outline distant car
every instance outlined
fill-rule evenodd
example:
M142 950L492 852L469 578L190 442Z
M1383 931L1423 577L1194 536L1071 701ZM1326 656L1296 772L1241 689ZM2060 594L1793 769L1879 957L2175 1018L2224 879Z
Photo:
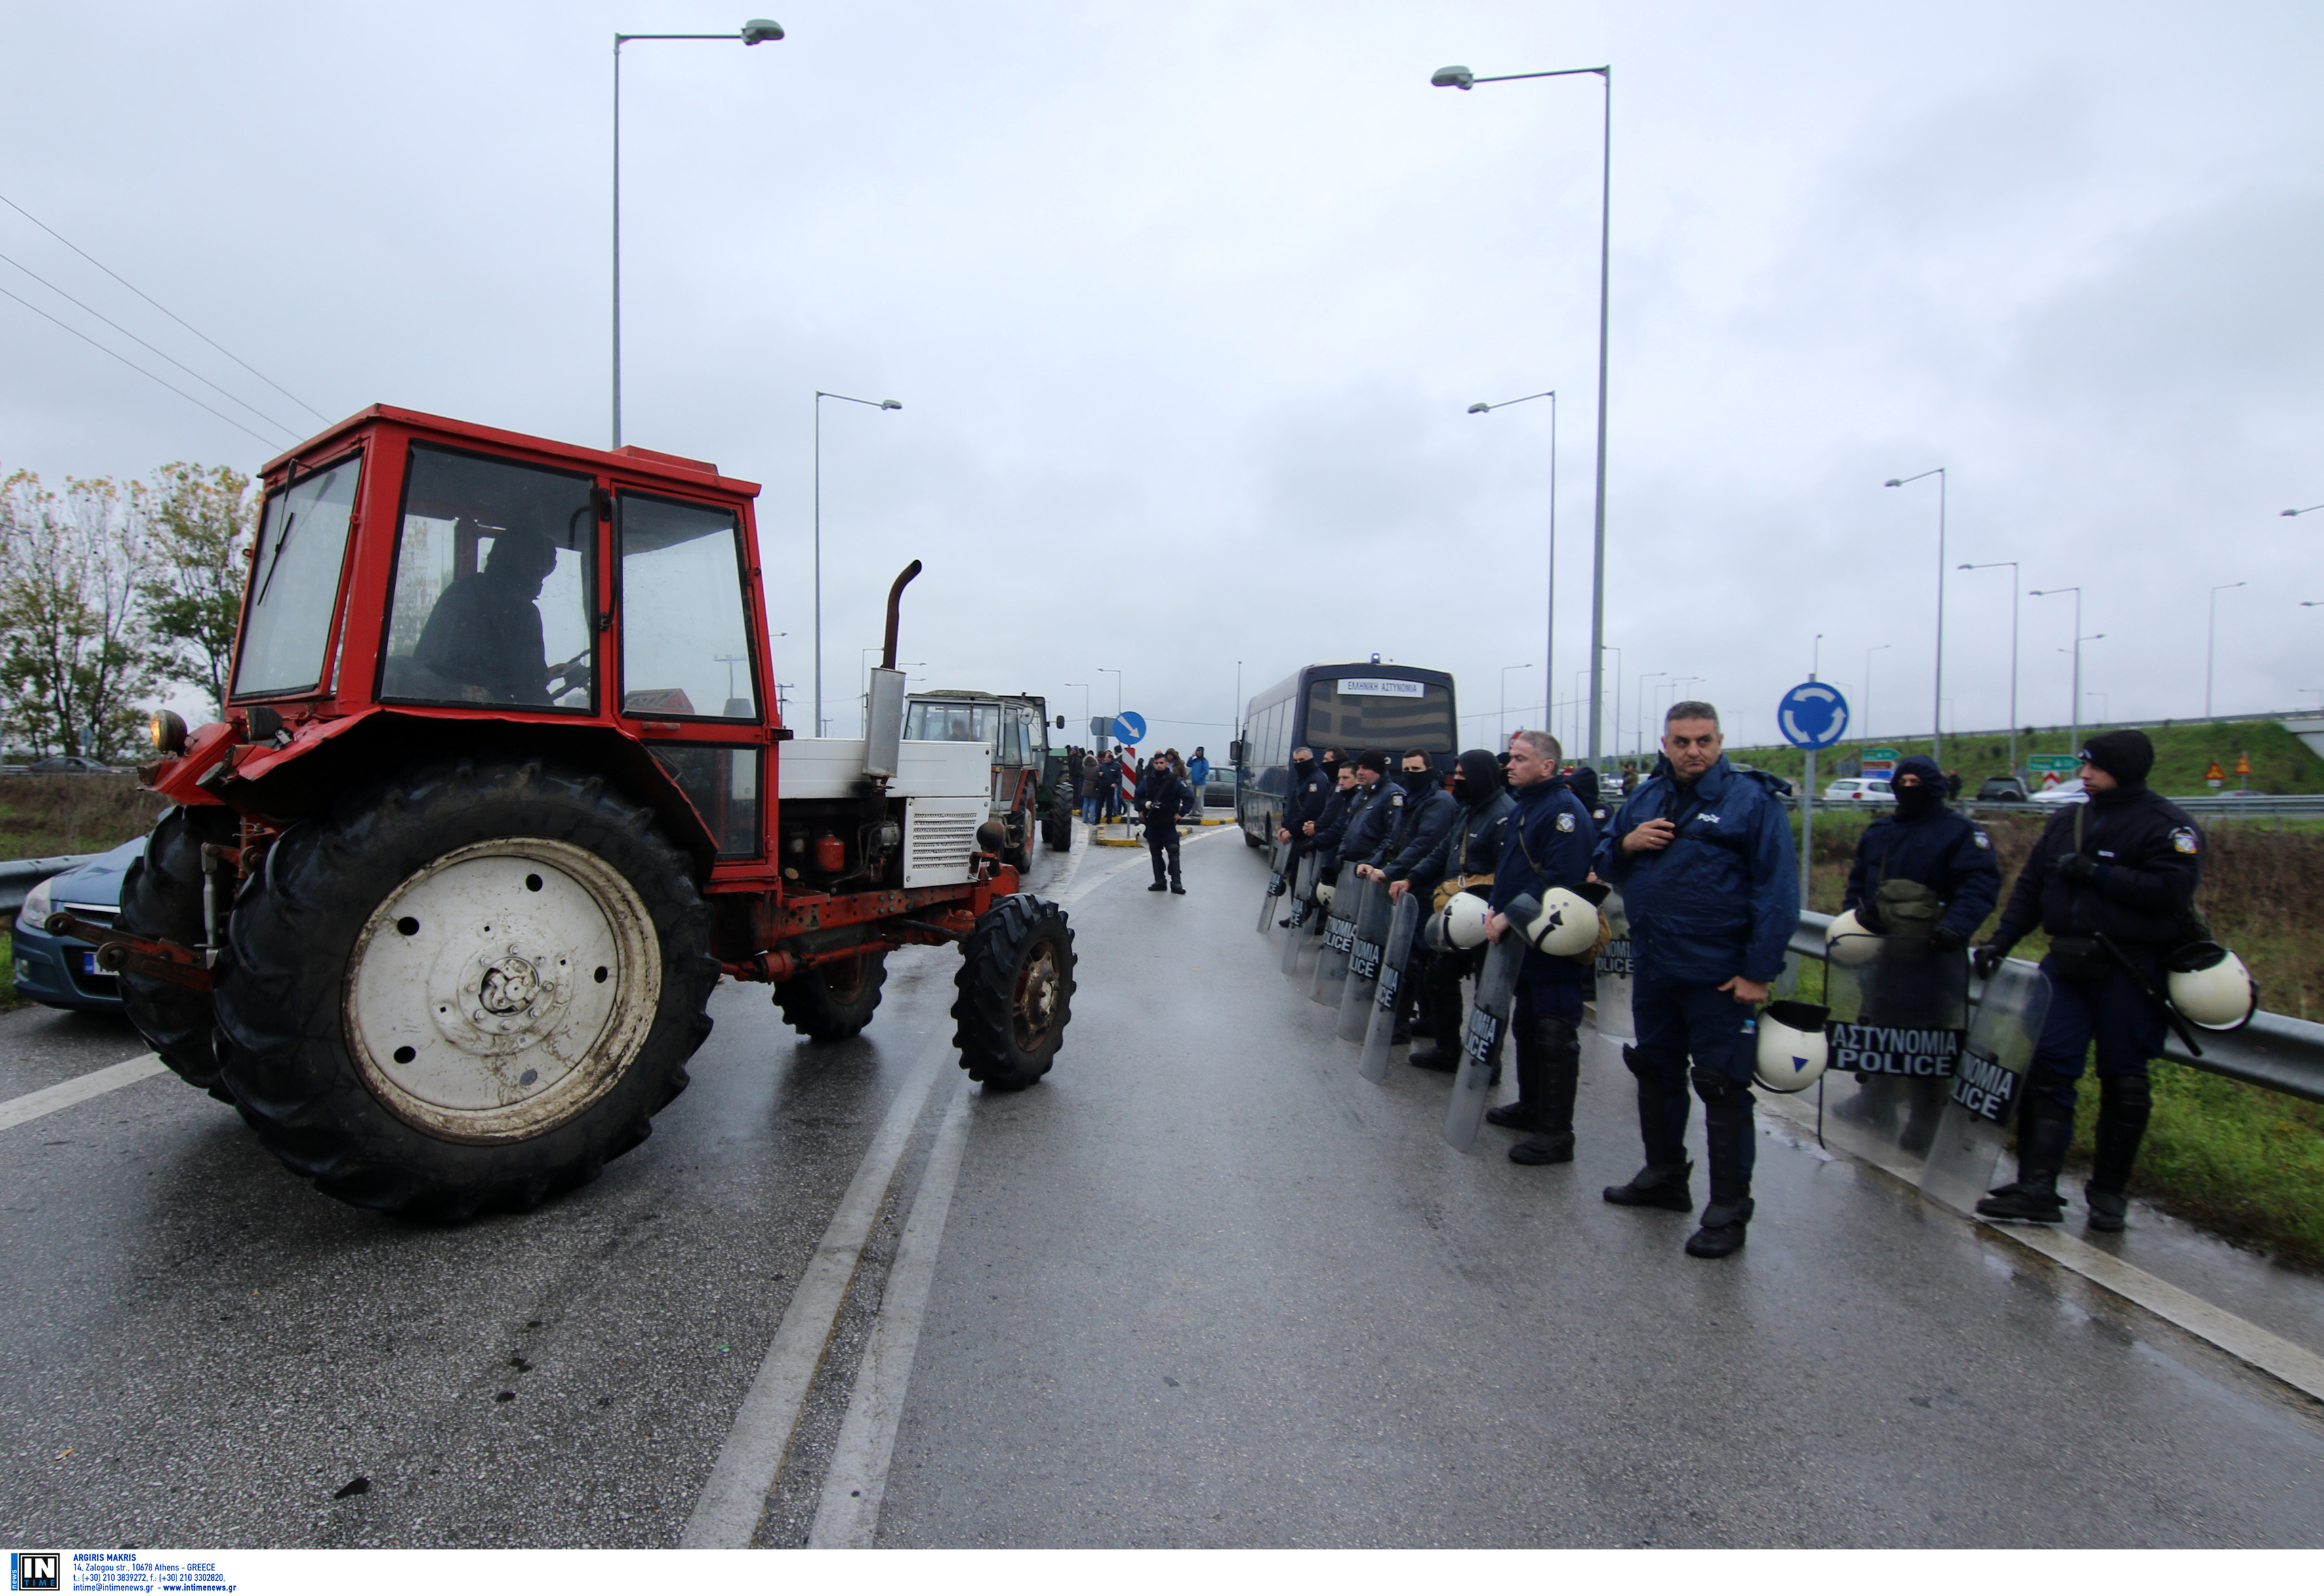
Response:
M1890 785L1886 780L1858 778L1838 780L1823 789L1821 797L1826 801L1873 802L1882 803L1894 801Z
M2031 801L2039 804L2055 804L2080 801L2086 797L2083 781L2078 777L2054 786L2034 792Z
M113 768L86 756L75 755L59 755L35 761L27 767L29 772L34 774L74 773L114 773Z
M18 994L51 1007L72 1010L121 1011L118 977L97 968L94 946L75 937L51 936L39 927L56 909L68 909L95 925L110 926L118 915L123 875L145 845L141 836L37 885L29 893L13 927L14 974Z
M1987 778L1976 794L1976 802L2026 802L2030 796L2025 782L2013 774Z
M1235 802L1236 783L1233 765L1213 764L1202 794L1203 807L1233 808Z

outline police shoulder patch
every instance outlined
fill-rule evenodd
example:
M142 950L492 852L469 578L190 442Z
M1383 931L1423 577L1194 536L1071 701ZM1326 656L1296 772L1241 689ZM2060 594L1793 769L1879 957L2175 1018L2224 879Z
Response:
M1990 849L1992 845L1988 834L1983 829L1972 826L1971 835L1976 846L1982 849Z
M2181 853L2193 855L2199 852L2199 839L2193 827L2178 827L2170 834L2173 848Z
M1557 830L1563 833L1572 833L1575 829L1575 822L1571 813L1560 813L1556 817L1555 825Z

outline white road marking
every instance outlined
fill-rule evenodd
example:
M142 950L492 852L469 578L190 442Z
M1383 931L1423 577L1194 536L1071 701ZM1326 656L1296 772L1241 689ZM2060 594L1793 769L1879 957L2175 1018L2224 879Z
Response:
M935 1266L962 1161L973 1099L964 1089L956 1094L945 1116L889 1273L873 1336L859 1367L840 1435L824 1479L817 1510L807 1544L811 1548L869 1548L874 1542L897 1431L928 1301Z
M11 1128L167 1071L158 1053L148 1053L125 1061L0 1103L0 1130Z
M807 1395L855 1272L861 1252L932 1088L953 1052L950 1034L940 1033L892 1104L803 1275L686 1526L680 1545L687 1547L748 1547L752 1540Z
M1964 1225L1982 1239L1997 1239L2034 1252L2310 1397L2324 1398L2324 1358L2053 1226L1997 1225L1961 1218L1932 1200L1922 1199L1928 1213ZM1870 1137L1860 1136L1845 1124L1826 1121L1826 1144L1846 1156L1874 1166L1917 1189L1921 1162ZM1794 1098L1768 1093L1758 1100L1770 1111L1812 1135L1816 1121L1812 1108Z

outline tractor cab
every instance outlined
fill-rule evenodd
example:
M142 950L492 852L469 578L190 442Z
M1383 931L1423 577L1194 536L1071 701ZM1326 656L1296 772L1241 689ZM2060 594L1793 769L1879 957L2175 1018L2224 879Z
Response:
M982 744L991 764L990 814L1005 833L1001 856L1021 871L1029 865L1032 837L1037 827L1056 851L1070 849L1073 790L1061 752L1052 751L1045 698L1032 695L1004 696L977 690L946 689L912 695L906 703L905 738Z

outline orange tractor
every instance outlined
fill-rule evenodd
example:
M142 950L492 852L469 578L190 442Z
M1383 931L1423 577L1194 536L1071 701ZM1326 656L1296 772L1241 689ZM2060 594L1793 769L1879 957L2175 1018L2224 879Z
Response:
M224 721L192 731L162 711L146 783L174 800L124 881L121 918L108 929L55 915L50 927L95 942L140 1029L182 1077L232 1102L274 1154L337 1199L439 1220L532 1205L643 1140L710 1029L707 998L721 976L769 983L785 1019L812 1039L852 1037L872 1018L889 951L908 944L961 944L954 1014L963 1067L991 1091L1028 1087L1052 1067L1074 995L1072 932L1060 908L1022 891L987 810L991 776L983 747L903 738L904 677L893 669L904 571L889 595L883 667L872 675L865 739L795 739L776 713L752 484L704 463L635 447L597 450L375 406L269 464Z

